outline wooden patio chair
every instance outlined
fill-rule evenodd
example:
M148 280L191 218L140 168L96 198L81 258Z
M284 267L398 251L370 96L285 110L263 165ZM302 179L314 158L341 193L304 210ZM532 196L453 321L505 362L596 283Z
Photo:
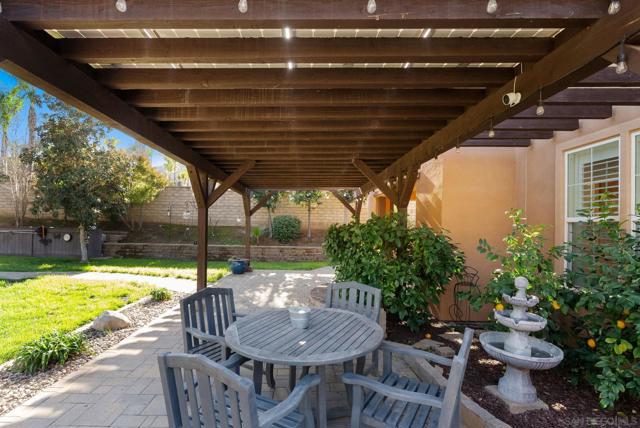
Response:
M454 358L450 359L415 349L409 346L385 341L381 347L383 353L383 375L378 381L353 373L345 373L342 377L344 383L352 387L352 405L351 428L365 427L385 427L420 428L424 427L455 428L460 427L460 403L461 387L466 367L474 330L466 329L460 350ZM443 365L451 367L447 382L444 388L437 385L425 383L396 374L392 370L392 354L399 354L428 360ZM367 394L363 396L363 389L368 390Z
M303 378L289 396L282 403L255 394L253 382L240 376L221 364L216 363L202 355L176 354L167 353L158 357L166 409L170 428L211 428L215 427L252 428L295 428L299 427L312 428L314 424L308 392L320 382L318 375L310 375ZM302 406L303 412L296 410Z

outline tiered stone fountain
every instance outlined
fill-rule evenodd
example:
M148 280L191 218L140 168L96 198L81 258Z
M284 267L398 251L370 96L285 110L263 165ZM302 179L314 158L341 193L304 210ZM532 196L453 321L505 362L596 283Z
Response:
M486 388L503 400L514 413L548 407L537 398L536 390L530 379L530 370L543 370L550 369L558 365L564 357L563 351L556 346L545 341L529 336L530 333L540 331L546 327L547 319L527 311L537 305L540 300L535 296L526 296L528 281L525 277L519 277L514 280L517 291L515 296L502 295L504 302L513 306L513 310L494 310L496 321L510 329L510 333L500 332L487 332L480 335L479 339L486 352L492 357L507 364L504 376L500 379L497 387L491 386Z

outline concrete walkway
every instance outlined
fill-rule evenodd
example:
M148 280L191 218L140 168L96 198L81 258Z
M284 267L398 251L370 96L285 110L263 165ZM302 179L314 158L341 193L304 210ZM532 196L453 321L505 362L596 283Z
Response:
M109 350L98 356L94 360L42 392L27 402L0 418L0 427L39 427L62 426L73 428L88 427L166 427L167 423L156 358L159 353L171 351L182 352L179 311L175 308ZM215 285L234 288L237 310L248 313L269 308L279 308L309 302L309 290L318 285L331 281L333 277L331 269L324 268L313 271L260 271L238 276L229 275ZM328 370L329 382L328 407L344 406L347 401L344 386L338 382L341 371L340 366ZM288 368L276 367L277 389L271 390L264 384L262 392L282 400L287 394ZM348 417L331 421L330 428L348 427ZM410 370L402 361L396 361L394 369L411 375ZM249 377L249 370L243 367L242 374ZM101 274L99 279L107 279Z

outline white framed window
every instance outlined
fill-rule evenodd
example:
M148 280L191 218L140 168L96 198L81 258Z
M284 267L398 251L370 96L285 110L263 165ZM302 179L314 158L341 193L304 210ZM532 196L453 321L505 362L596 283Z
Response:
M586 219L583 211L589 211L597 215L597 203L603 201L605 197L612 210L611 217L619 220L620 194L620 140L618 136L589 146L565 152L565 205L566 237L568 242L573 242L574 238L580 231Z

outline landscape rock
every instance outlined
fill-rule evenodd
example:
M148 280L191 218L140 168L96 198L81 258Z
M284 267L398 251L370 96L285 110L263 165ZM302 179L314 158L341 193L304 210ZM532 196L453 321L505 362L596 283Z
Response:
M463 339L463 334L455 331L451 331L439 335L439 337L445 340L453 342L459 344L461 344Z
M429 351L433 352L434 351L438 348L443 346L445 345L441 342L429 339L423 339L413 345L414 348L425 351Z
M132 324L130 319L125 315L121 313L116 311L106 310L99 316L93 321L92 326L93 329L100 331L108 330L113 331L122 329L130 327Z
M455 356L455 352L452 348L445 346L435 349L433 352L443 357L450 358L454 357Z

